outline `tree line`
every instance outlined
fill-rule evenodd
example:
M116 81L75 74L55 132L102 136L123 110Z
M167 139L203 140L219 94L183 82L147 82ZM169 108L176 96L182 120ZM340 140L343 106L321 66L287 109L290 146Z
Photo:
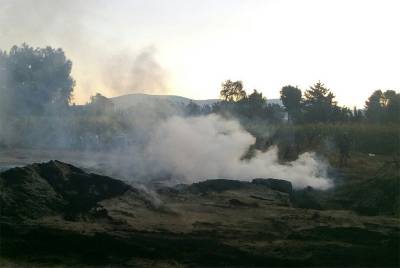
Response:
M339 106L335 100L335 96L332 91L319 81L303 92L297 87L289 85L282 87L280 92L280 96L284 109L280 105L274 104L267 104L266 99L261 92L255 90L249 96L244 89L242 81L235 81L227 80L222 83L220 94L221 101L215 105L213 111L219 113L229 113L252 118L262 118L274 122L282 120L284 110L287 114L287 121L290 123L325 123L348 122L396 123L400 123L400 94L392 90L383 91L378 89L371 95L365 103L365 109L361 109L344 107Z
M281 123L286 116L289 123L324 123L347 122L400 123L400 94L393 90L377 90L366 100L364 109L342 107L338 105L332 91L319 81L303 92L297 87L289 85L283 87L280 91L280 96L283 106L276 104L267 103L267 99L260 91L254 90L251 94L247 94L241 81L226 80L222 84L220 91L220 101L211 106L205 106L201 107L192 102L184 107L185 114L192 115L215 113L246 119L266 120L272 123ZM14 115L29 115L64 112L71 104L75 82L71 75L72 63L65 55L63 50L49 47L41 48L33 48L26 44L19 46L13 46L9 52L0 50L0 113ZM87 108L92 110L96 113L100 113L103 108L108 110L112 109L112 103L98 93L91 98L90 104Z
M8 51L0 51L0 146L36 146L40 143L44 146L76 147L89 146L94 148L110 146L130 137L141 136L131 134L141 129L142 120L136 120L135 115L141 116L150 114L152 124L157 124L169 116L167 105L161 106L155 111L143 105L131 111L117 111L111 100L99 94L94 95L86 105L72 105L75 82L71 74L72 63L65 55L63 49L45 48L34 48L24 44L20 46L14 46ZM266 148L272 144L287 144L289 149L295 145L297 152L313 149L328 142L334 132L334 143L338 145L345 134L352 142L352 147L363 152L397 153L400 145L398 130L400 107L400 94L392 90L377 90L367 99L364 109L351 109L339 106L332 91L320 81L303 91L293 86L285 86L280 90L282 105L269 103L261 91L254 90L248 95L242 82L227 80L222 83L220 90L220 101L212 105L200 106L193 102L171 109L182 115L193 116L215 113L225 117L233 117L239 119L245 128L257 138L256 148ZM272 138L268 133L274 132L270 129L278 129Z

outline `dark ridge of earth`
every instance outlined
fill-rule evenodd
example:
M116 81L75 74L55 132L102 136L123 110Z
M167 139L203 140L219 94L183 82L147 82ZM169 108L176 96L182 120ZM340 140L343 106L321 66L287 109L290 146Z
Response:
M147 188L143 186L132 186L109 177L88 173L71 165L56 161L10 169L0 173L0 267L52 266L63 267L101 266L126 267L256 267L322 267L352 267L356 266L399 267L400 220L394 217L382 216L361 216L351 211L341 210L318 210L293 207L293 192L290 182L272 179L255 179L251 182L228 180L210 180L190 185L181 185L170 187Z

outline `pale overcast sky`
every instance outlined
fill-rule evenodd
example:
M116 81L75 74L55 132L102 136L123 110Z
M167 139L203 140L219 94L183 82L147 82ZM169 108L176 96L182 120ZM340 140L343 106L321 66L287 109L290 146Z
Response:
M12 45L24 42L34 46L47 46L62 47L73 63L73 75L76 80L75 101L79 103L86 102L91 94L100 92L108 96L137 92L172 94L198 99L217 98L221 82L226 79L243 80L247 90L259 89L269 98L278 98L280 88L286 84L298 85L302 90L320 79L335 93L340 104L350 106L361 106L374 89L400 89L400 0L378 0L374 1L362 0L241 0L163 0L68 1L60 0L0 0L0 48L7 51Z

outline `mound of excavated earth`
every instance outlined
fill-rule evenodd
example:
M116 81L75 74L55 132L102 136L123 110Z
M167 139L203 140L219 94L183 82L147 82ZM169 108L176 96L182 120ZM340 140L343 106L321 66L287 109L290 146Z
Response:
M271 179L255 179L250 182L227 180L210 180L190 185L179 185L172 187L147 188L143 186L132 187L123 182L108 177L87 173L73 166L57 161L41 164L35 164L20 168L14 168L0 173L0 200L1 204L0 227L0 266L9 264L25 266L55 265L76 266L104 266L141 267L252 266L272 267L277 266L380 266L399 266L400 220L395 218L360 216L351 211L328 210L323 211L295 208L291 204L292 188L290 182Z

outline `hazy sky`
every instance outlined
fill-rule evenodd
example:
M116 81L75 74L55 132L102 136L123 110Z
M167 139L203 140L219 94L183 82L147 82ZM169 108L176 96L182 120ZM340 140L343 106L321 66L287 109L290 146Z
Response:
M243 80L248 93L255 88L260 90L269 98L277 98L281 87L288 84L297 85L304 90L319 79L335 92L340 104L361 106L374 89L400 89L400 1L334 0L284 0L280 1L268 0L166 0L162 1L140 0L91 1L65 0L0 0L0 49L7 50L14 44L25 42L31 45L62 47L73 62L73 75L77 82L75 101L79 103L87 101L89 96L97 92L110 96L136 92L174 94L198 99L218 97L221 82L226 79Z

